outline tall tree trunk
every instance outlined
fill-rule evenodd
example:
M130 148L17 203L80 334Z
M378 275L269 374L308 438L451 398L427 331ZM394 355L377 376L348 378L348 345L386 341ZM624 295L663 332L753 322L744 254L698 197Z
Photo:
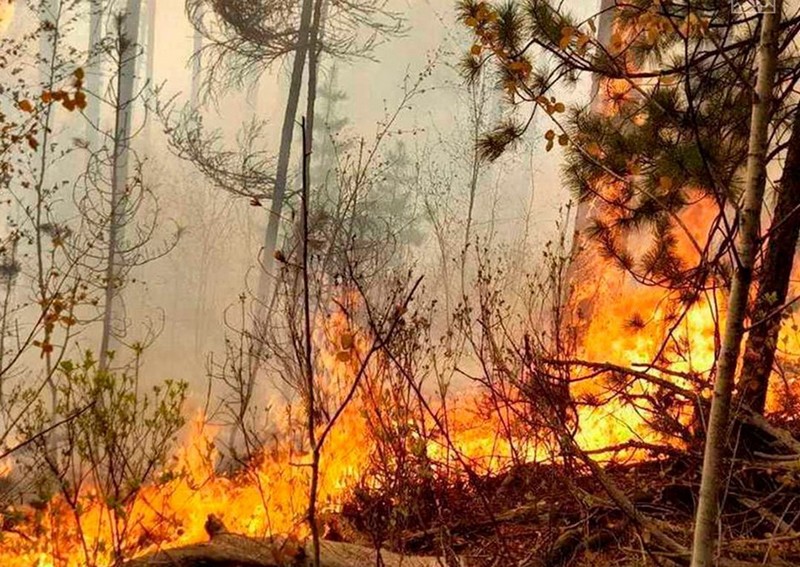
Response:
M90 0L90 22L86 84L87 91L92 95L96 96L97 100L91 101L86 110L87 122L87 140L92 148L97 142L100 124L103 93L103 72L102 59L97 52L103 37L104 0Z
M145 61L145 79L152 89L155 85L155 65L156 43L156 17L157 15L156 0L147 0L146 38ZM151 140L154 120L147 120L145 136L147 149L151 147Z
M271 281L279 227L288 175L294 129L299 106L305 62L311 51L312 70L309 74L309 88L313 83L314 93L308 92L307 108L313 110L316 98L316 86L317 76L315 67L318 56L316 45L316 38L311 38L312 19L316 24L315 30L319 29L319 18L324 0L303 0L297 44L290 81L290 87L286 105L282 130L275 184L263 249L263 264L258 283L256 316L253 326L253 336L258 338L268 312L271 293ZM251 361L247 389L249 400L255 387L260 351L263 345L256 340L255 350L250 353ZM237 430L234 426L230 431L229 446L234 448L236 440ZM247 406L240 408L240 415L245 415ZM309 142L304 139L304 145Z
M36 283L38 300L45 311L52 300L48 274L51 269L46 266L44 244L45 232L42 227L49 221L48 217L50 212L46 188L52 151L52 140L55 117L53 106L48 104L43 112L42 131L35 185L34 226L37 270ZM63 40L62 31L62 17L65 6L63 0L42 0L40 4L40 67L41 89L53 91L59 66L58 54ZM47 382L51 400L51 408L57 407L58 391L54 377L55 371L52 358L52 351L47 351L44 356ZM50 343L52 331L45 326L43 342ZM48 440L49 449L52 449L51 440Z
M309 52L308 57L309 65L308 74L305 136L306 144L306 151L310 154L313 148L313 140L315 117L315 108L317 95L319 64L324 33L324 12L327 7L327 0L315 0L312 22L309 31Z
M190 101L191 109L197 109L200 104L200 94L202 75L202 59L201 54L203 46L203 37L199 29L195 26L193 40L192 67ZM199 17L202 18L202 11ZM197 10L203 10L202 7Z
M474 212L481 170L481 162L479 141L485 127L485 108L486 104L485 81L474 82L469 88L470 102L470 123L472 137L471 141L473 145L470 168L470 177L468 187L468 197L467 216L464 231L464 239L461 252L460 275L460 287L462 298L467 297L466 281L467 277L467 258L473 235L472 231L473 227Z
M754 264L759 247L760 223L766 180L766 159L768 148L768 134L778 53L778 34L783 0L775 0L775 12L763 15L758 57L758 73L751 118L749 145L743 203L739 218L738 264L733 277L726 318L724 336L716 370L716 378L707 432L698 507L696 516L691 565L695 567L710 567L714 564L719 503L720 469L722 455L726 445L732 392L742 339Z
M738 388L743 403L756 412L764 413L770 376L774 362L781 322L781 309L787 298L794 257L800 233L800 108L795 116L779 188L779 192L762 267L758 280L758 292L753 311L755 321L748 334Z
M763 413L767 402L767 392L781 325L780 307L786 302L800 227L800 108L795 113L794 122L781 178L779 191L763 265L758 280L758 296L753 310L755 321L748 334L744 352L744 359L739 377L739 390L742 402L755 412Z
M575 219L569 261L566 268L562 302L573 304L573 308L577 314L578 331L592 319L594 297L581 297L583 290L592 288L581 284L581 275L587 273L600 274L593 276L598 279L603 277L603 270L592 264L595 255L583 253L589 241L587 231L590 226L594 198L589 198L578 202L575 208ZM606 49L610 45L616 17L616 0L601 0L597 28L597 42ZM591 87L591 112L596 113L604 113L608 98L601 93L603 78L600 74L594 74Z
M156 14L157 16L156 0L147 0L147 11L146 30L147 34L146 45L146 81L152 85L154 82L154 69L156 49Z
M585 232L589 225L592 202L588 200L577 203L571 255L573 264L585 242ZM615 20L616 0L600 0L600 12L597 29L597 40L599 44L605 47L610 45ZM592 80L591 91L592 111L598 113L603 111L603 107L606 101L600 94L602 79L601 75L595 74Z
M274 262L274 257L287 183L293 137L301 92L303 73L308 52L309 34L311 24L314 0L303 0L295 54L290 81L290 87L285 109L276 174L276 178L265 236L263 250L263 264L258 283L257 298L260 303L259 313L263 316L264 310L269 301Z
M112 160L111 201L105 288L105 298L103 324L99 362L101 370L108 368L108 354L114 334L113 325L119 301L121 268L120 247L122 232L125 223L126 191L128 176L131 131L135 86L135 76L138 48L139 25L141 14L141 0L128 0L126 11L121 20L118 39L120 60L117 72L117 96L115 112L114 149Z

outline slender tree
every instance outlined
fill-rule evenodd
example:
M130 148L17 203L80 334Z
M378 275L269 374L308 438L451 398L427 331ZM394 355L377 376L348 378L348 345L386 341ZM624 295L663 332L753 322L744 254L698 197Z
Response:
M116 79L115 124L113 139L113 156L110 204L110 213L111 217L108 234L108 252L105 282L103 326L100 349L99 365L102 370L107 368L110 347L115 334L114 328L115 318L118 314L120 279L120 251L122 240L122 228L126 222L124 216L129 170L131 133L135 96L135 84L136 64L139 51L138 39L141 14L141 0L128 0L126 11L117 18L118 29L117 48L120 59Z
M767 233L768 237L766 248L758 276L758 293L752 309L751 324L748 334L738 387L741 394L741 400L750 410L760 413L765 411L770 378L772 374L781 326L785 309L794 262L790 260L794 258L800 232L800 222L798 215L800 208L800 110L795 108L793 125L790 136L771 225Z
M194 24L208 41L202 51L208 63L207 84L210 89L241 84L245 79L249 81L277 60L290 56L292 60L289 88L282 125L273 187L269 190L271 202L264 239L262 270L257 286L258 312L257 319L262 318L274 279L273 266L289 176L292 147L302 93L304 71L309 68L308 81L315 92L320 55L324 53L337 58L364 56L372 51L379 40L385 37L402 33L402 17L384 8L387 0L366 0L362 2L329 2L325 0L304 0L300 2L273 0L210 2L206 0L187 0L187 9ZM202 11L206 5L210 6L219 25L215 28L206 23ZM307 91L306 110L313 110L317 93Z
M105 0L90 0L89 4L90 16L89 42L88 49L88 58L86 66L86 89L94 98L94 104L89 105L86 112L87 124L87 139L90 146L94 147L97 143L97 135L100 124L103 94L101 90L104 82L103 71L100 54L103 35L103 23L105 11Z
M147 0L147 11L146 30L147 34L146 45L146 81L153 85L155 78L155 59L157 47L156 40L156 27L157 7L156 0Z
M737 247L737 259L729 298L723 339L717 365L716 377L706 438L700 493L696 515L691 567L709 567L715 564L715 557L722 455L726 446L731 402L735 375L742 341L754 266L759 249L761 215L765 191L768 138L779 49L778 41L782 11L782 0L775 0L775 11L761 15L761 31L757 63L758 72L753 99L745 183L739 219L739 239Z
M569 277L571 278L574 273L575 262L580 251L585 244L588 230L591 224L591 207L592 199L580 200L576 207L571 256L573 261L571 264ZM614 24L615 0L601 0L597 29L597 41L599 45L603 46L607 49L610 45ZM591 93L592 111L598 113L602 111L605 100L601 92L601 87L604 79L601 73L594 73L592 79Z
M202 78L202 62L203 36L199 27L194 30L193 39L192 66L191 82L190 101L191 108L195 109L199 108L200 102L200 93ZM202 6L198 8L198 16L201 20L205 11Z
M257 296L261 304L260 315L268 302L270 283L274 277L273 268L279 228L283 211L285 193L288 179L292 144L301 94L303 76L309 44L309 33L311 25L314 0L303 0L298 32L298 43L294 54L288 95L284 114L275 179L263 248L263 263L259 278Z

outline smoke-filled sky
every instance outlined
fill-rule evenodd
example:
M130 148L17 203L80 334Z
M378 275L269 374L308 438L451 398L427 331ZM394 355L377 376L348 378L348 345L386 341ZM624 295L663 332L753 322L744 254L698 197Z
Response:
M140 140L133 145L146 161L144 173L164 209L162 217L180 227L184 237L174 252L145 269L128 294L129 317L138 321L151 321L161 331L145 360L148 376L180 378L201 384L211 353L218 361L226 333L235 325L237 296L253 289L266 209L252 206L247 199L234 199L207 183L191 165L172 156L158 125L152 125L146 141ZM407 32L401 37L388 39L367 58L338 64L338 88L347 94L339 110L348 121L347 134L371 144L381 121L401 103L405 78L413 78L430 66L434 70L423 85L424 93L414 98L399 116L392 142L401 140L412 160L423 162L436 173L452 172L455 183L451 193L462 200L467 190L458 176L471 153L467 91L456 67L471 45L469 31L456 21L453 0L392 0L388 8L404 15ZM475 221L476 232L497 243L518 238L527 222L531 267L539 257L539 246L552 236L560 208L570 199L559 178L560 149L547 153L540 126L533 124L524 143L481 174ZM230 144L241 124L256 117L267 121L264 144L269 151L277 152L288 73L285 63L268 70L249 93L233 88L202 107L206 126L223 129ZM177 107L188 102L191 82L193 30L186 17L184 0L158 0L155 37L154 82L163 86L162 101L174 96ZM432 234L426 234L416 261L421 270L435 260L436 248ZM35 20L32 13L19 5L7 34L18 35ZM88 16L80 17L69 40L78 47L88 43ZM557 94L562 100L584 104L588 99L588 84L580 82L572 92ZM494 95L490 95L485 109L490 121L500 118L510 110ZM574 10L587 15L596 10L595 2L571 0ZM323 58L322 69L331 67ZM9 13L4 0L0 4Z
M340 65L339 87L348 94L341 108L357 131L368 137L376 131L376 123L385 117L385 109L393 110L402 96L403 79L407 74L413 76L423 70L431 59L435 59L435 73L427 83L429 94L419 98L401 118L402 127L423 129L428 142L442 134L452 136L452 131L465 116L463 84L456 70L460 58L470 47L470 39L466 29L456 21L453 0L392 0L389 8L405 15L407 31L403 37L387 39L368 59L358 59ZM154 79L165 82L167 91L189 93L191 65L186 61L192 52L192 29L185 16L183 0L158 0L157 54ZM559 161L556 153L546 154L540 131L532 127L529 137L530 148L521 148L517 155L522 161L521 168L533 166L536 173L535 183L537 188L535 207L539 213L537 224L546 225L554 220L555 210L568 199L558 180ZM218 112L227 117L236 116L238 111L253 112L267 119L276 132L280 125L288 71L284 66L269 71L259 82L256 96L248 95L250 104L256 100L257 110L243 104L229 93L220 101L206 107L209 114ZM596 2L572 0L576 12L589 14L596 10ZM588 88L579 87L572 93L563 93L578 102L587 99ZM524 183L529 177L525 175L514 184ZM489 112L501 112L502 108L489 108ZM507 190L521 189L505 185ZM521 187L524 194L529 187Z

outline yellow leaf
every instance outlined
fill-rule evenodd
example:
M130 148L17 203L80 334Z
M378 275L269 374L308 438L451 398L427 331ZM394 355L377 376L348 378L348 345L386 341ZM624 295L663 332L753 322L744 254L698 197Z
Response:
M554 140L555 136L555 132L551 129L546 132L544 137L545 137L546 140L550 141Z
M572 40L573 36L575 30L571 27L567 26L568 27L563 28L561 32L561 38L559 42L559 46L563 51L569 46Z
M577 44L577 48L578 52L582 55L586 52L590 39L589 35L585 34L580 34L578 40Z
M32 104L29 100L24 99L18 102L18 107L24 112L29 113L33 112L34 108Z
M586 150L589 155L593 157L598 158L602 157L602 150L600 146L596 141L592 141L586 146Z
M479 23L477 19L473 17L469 17L465 19L465 24L470 27L477 27L478 23Z
M561 113L565 112L565 106L563 103L559 102L555 104L553 108L556 113Z
M472 55L476 57L480 56L480 55L482 51L482 46L478 44L476 44L472 46L471 50L470 50Z
M562 146L566 146L568 145L570 140L568 135L566 134L561 134L558 139L559 144Z

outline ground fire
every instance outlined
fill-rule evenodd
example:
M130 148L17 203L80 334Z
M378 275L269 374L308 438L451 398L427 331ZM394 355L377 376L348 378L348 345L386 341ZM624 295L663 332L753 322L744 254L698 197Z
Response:
M800 564L800 328L795 321L800 221L799 7L793 2L600 1L597 7L575 2L458 0L454 6L384 0L248 0L120 1L0 0L0 351L0 566L38 567L524 566L613 565L780 567ZM410 52L436 20L439 44L394 70L395 45L411 37ZM372 107L356 90L378 98L388 73L403 75L393 103L384 98L374 120L351 120ZM174 90L176 36L190 37L188 96ZM351 94L342 89L339 76L365 82Z

